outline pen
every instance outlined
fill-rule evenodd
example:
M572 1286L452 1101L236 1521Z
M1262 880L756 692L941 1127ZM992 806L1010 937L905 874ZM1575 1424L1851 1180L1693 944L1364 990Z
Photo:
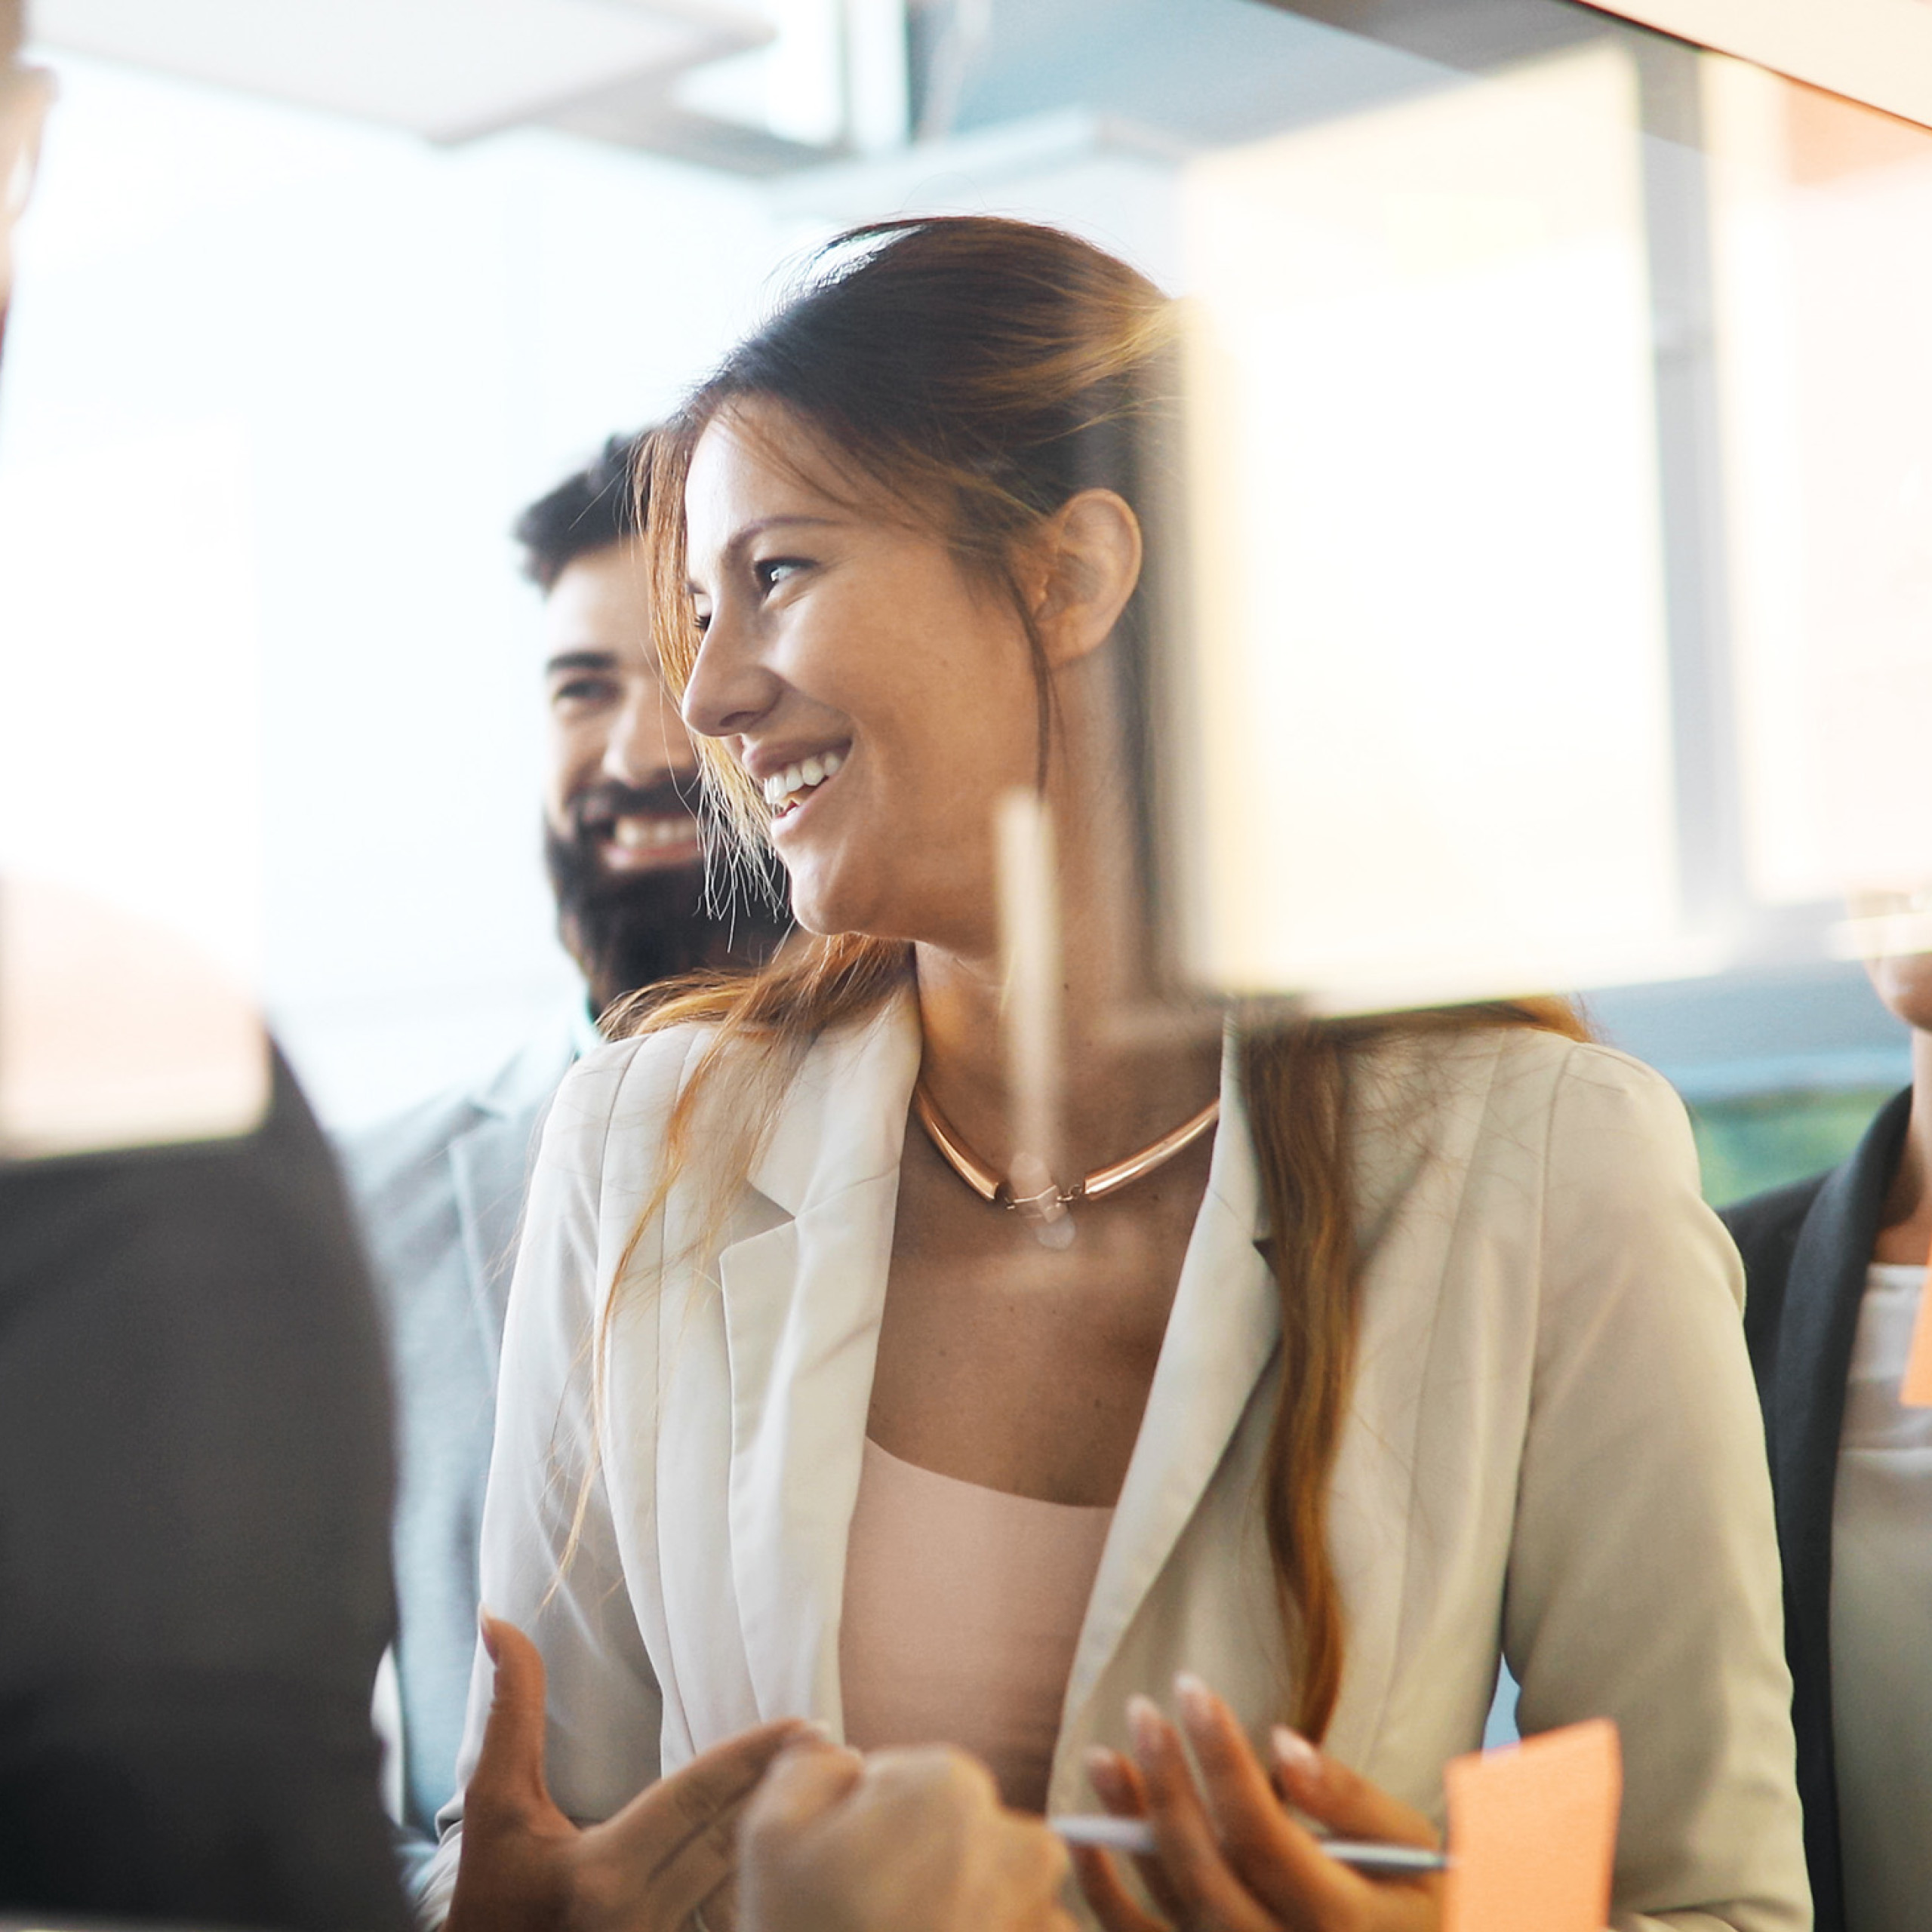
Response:
M1322 1839L1318 1841L1326 1855L1360 1872L1374 1875L1406 1875L1443 1871L1449 1866L1446 1854L1423 1847L1389 1843ZM1068 1844L1092 1846L1142 1856L1152 1854L1156 1847L1152 1828L1146 1820L1097 1814L1072 1814L1048 1817L1048 1827Z

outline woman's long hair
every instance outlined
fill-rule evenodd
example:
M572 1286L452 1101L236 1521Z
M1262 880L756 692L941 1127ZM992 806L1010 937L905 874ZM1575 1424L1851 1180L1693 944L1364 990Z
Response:
M943 537L964 568L1028 617L1013 570L1020 543L1081 488L1109 487L1152 522L1146 461L1173 408L1171 308L1148 281L1099 248L1053 229L986 217L890 223L855 231L831 245L806 291L732 354L653 445L647 529L657 651L668 682L681 690L699 648L685 573L684 488L693 449L719 411L752 399L781 405L884 503ZM1360 1270L1350 1160L1351 1067L1361 1050L1395 1032L1525 1024L1581 1032L1568 1010L1555 1001L1516 1002L1377 1022L1267 1021L1241 1029L1239 1061L1267 1212L1283 1331L1279 1384L1263 1506L1294 1675L1292 1721L1318 1740L1327 1730L1340 1687L1345 1641L1343 1608L1328 1546L1328 1495L1351 1389ZM713 1114L727 1140L707 1143L708 1183L717 1200L742 1178L789 1072L819 1033L875 1014L911 977L911 949L903 942L849 935L799 938L756 974L646 989L607 1018L614 1033L641 1033L696 1021L713 1031L672 1111L658 1183L638 1226L651 1220L691 1160L692 1127L728 1068L734 1099ZM767 814L752 782L714 742L699 746L721 816L740 838L763 839ZM1044 771L1053 721L1044 652L1031 628ZM1131 632L1149 596L1143 586L1122 620Z

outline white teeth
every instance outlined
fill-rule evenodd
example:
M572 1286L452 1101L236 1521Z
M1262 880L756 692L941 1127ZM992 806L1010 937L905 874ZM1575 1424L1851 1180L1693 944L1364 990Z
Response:
M767 807L781 816L800 792L815 787L836 774L843 767L843 755L835 750L812 755L763 780L762 793Z
M651 847L666 847L688 841L691 835L691 826L675 819L626 817L616 820L612 829L613 841L629 851Z

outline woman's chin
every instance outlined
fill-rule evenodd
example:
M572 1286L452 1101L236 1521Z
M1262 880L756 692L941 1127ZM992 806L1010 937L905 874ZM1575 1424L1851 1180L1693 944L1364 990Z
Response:
M801 930L816 937L826 938L865 933L863 921L855 915L855 909L838 893L817 890L795 875L792 882L792 908L794 921Z
M909 938L903 924L881 916L881 909L872 904L857 903L848 895L810 893L802 890L795 879L792 895L792 917L798 928L817 937L854 937L901 943Z

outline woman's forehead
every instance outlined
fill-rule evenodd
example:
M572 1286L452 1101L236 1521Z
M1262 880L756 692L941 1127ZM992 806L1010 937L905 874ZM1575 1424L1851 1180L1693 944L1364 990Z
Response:
M785 405L764 397L736 398L715 413L700 434L692 454L690 490L777 491L831 501L849 496L848 463L842 461L822 432Z
M866 473L855 459L797 411L772 398L753 397L734 399L717 412L701 431L693 452L686 486L686 514L690 545L694 555L731 543L745 525L773 517L804 517L843 524L918 525L924 520L908 515L907 493L888 477Z

